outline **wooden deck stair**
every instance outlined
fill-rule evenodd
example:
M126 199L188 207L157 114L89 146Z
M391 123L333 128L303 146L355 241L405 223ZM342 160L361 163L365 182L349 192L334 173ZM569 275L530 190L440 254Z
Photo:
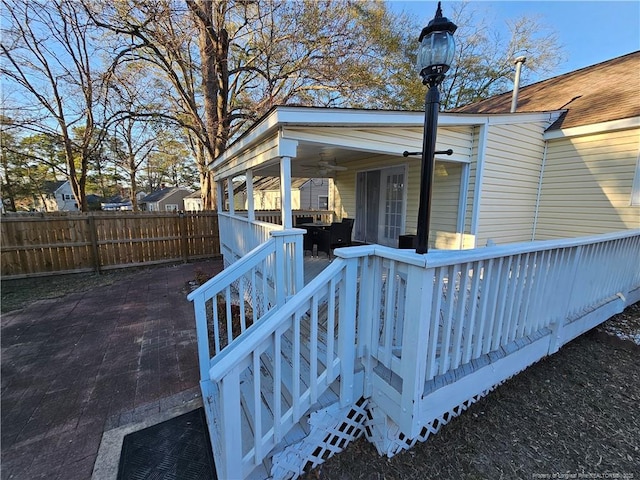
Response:
M314 371L321 372L327 369L327 339L328 300L324 297L318 310L318 317L325 318L325 322L319 322L318 332L312 334L312 315L306 315L300 319L300 335L303 340L299 346L299 355L293 355L297 344L292 337L293 330L287 330L281 338L279 376L275 371L278 360L273 349L269 348L261 353L259 365L253 364L244 369L240 376L240 389L242 458L254 454L254 440L256 433L256 422L260 421L260 432L264 433L272 429L278 407L275 402L280 401L279 412L286 412L294 407L294 391L308 391L311 397L312 360L316 365ZM296 456L299 456L300 446L313 433L311 416L325 410L334 411L340 409L340 378L332 380L327 389L317 397L304 413L299 421L276 443L267 456L246 478L264 479L273 477L274 463L271 458L284 454L294 445L298 445ZM222 418L220 389L215 382L205 382L209 393L206 397L214 417L214 431L210 432L215 457L216 447L222 452L222 445L215 445L220 439L224 438L223 423L215 420ZM280 464L276 468L276 478L285 478L302 473L299 469L300 459L289 463L289 469ZM318 338L318 352L313 355L309 347L312 335ZM340 448L320 455L317 460L323 460L345 447L341 444ZM281 379L279 400L275 399L276 377ZM321 461L314 461L315 457L311 451L307 462L310 467L317 465ZM256 393L259 393L260 403L259 415L255 403ZM299 386L294 385L293 379L297 374L301 381ZM260 370L259 378L254 375L256 366ZM362 367L359 371L359 383L362 383ZM314 452L317 446L315 441L313 447ZM334 341L337 331L333 331ZM338 367L334 359L334 368Z

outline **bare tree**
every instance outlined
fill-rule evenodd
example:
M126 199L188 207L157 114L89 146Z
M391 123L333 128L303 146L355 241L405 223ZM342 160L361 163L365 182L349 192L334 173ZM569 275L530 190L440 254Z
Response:
M198 34L190 13L186 8L176 8L176 2L161 0L154 2L131 0L127 2L87 2L85 7L95 24L111 34L110 41L117 52L116 58L110 70L115 76L120 76L119 70L131 64L143 64L148 76L154 79L152 88L158 101L154 103L142 101L130 106L126 114L140 119L146 118L171 122L183 131L199 145L194 151L206 208L212 209L215 203L212 176L207 164L216 156L215 135L210 135L211 128L207 128L204 111L209 109L211 93L203 92L200 85L200 67L197 60L198 49L194 41Z
M1 70L22 103L5 107L24 129L58 137L63 145L65 154L67 175L78 204L84 212L88 208L85 191L90 161L102 144L106 131L103 127L105 122L104 112L106 92L103 85L101 72L98 63L99 55L93 38L94 30L80 5L72 0L61 0L54 2L35 0L3 0L3 21L9 27L3 28L1 48L7 61L2 64Z
M485 7L481 12L477 4L462 2L453 4L452 10L445 15L459 26L455 34L456 48L456 57L441 87L442 92L441 103L445 110L468 104L512 89L515 68L513 62L516 57L523 55L527 57L526 67L522 72L521 82L525 83L549 73L560 64L564 55L556 33L545 27L537 17L524 17L506 21L506 36L495 24L489 26L488 21L491 12ZM418 80L415 64L415 55L418 46L417 34L421 29L415 24L408 28L416 34L413 38L399 37L399 41L391 45L387 57L394 51L399 55L405 55L405 61L399 64L394 83L397 87L392 89L392 99L398 107L419 110L423 108L425 90Z
M236 0L185 0L186 9L171 0L158 0L152 3L133 0L113 4L106 1L87 3L87 8L96 24L116 35L121 46L118 57L118 64L134 61L145 61L170 88L166 90L174 110L154 113L175 122L187 131L198 166L205 208L214 208L214 192L209 164L226 149L227 145L246 125L277 104L329 105L356 105L365 103L376 82L381 85L386 78L368 67L377 53L363 22L363 12L370 8L385 9L383 2L368 4L350 0L330 0L319 2L254 1Z
M130 197L134 211L138 210L137 194L138 190L138 172L157 144L158 131L162 129L161 122L157 118L147 115L149 111L154 109L157 102L153 95L157 92L145 71L144 64L132 62L119 69L112 69L107 77L113 93L108 100L109 108L117 119L111 125L109 139L109 150L115 165L126 173L130 188Z

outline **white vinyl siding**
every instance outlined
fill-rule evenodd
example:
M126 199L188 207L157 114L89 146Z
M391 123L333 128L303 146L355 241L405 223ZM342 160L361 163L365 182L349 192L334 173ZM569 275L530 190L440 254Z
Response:
M484 172L479 214L477 246L484 246L489 239L498 244L515 242L530 241L533 235L533 225L541 166L544 153L544 143L542 136L546 122L512 125L493 125L489 126L485 156Z
M434 174L430 228L430 246L437 248L455 248L459 245L449 245L449 241L454 241L457 228L457 219L460 194L460 181L462 169L462 165L446 162L436 162Z
M543 179L536 233L536 240L552 239L597 234L640 227L640 206L632 206L630 202L640 146L640 128L579 137L550 140Z

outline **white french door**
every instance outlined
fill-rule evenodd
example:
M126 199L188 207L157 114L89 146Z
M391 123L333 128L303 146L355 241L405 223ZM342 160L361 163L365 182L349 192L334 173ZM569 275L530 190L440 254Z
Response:
M405 224L406 198L406 170L403 166L357 173L355 239L368 243L376 243L397 248L398 236L404 232Z

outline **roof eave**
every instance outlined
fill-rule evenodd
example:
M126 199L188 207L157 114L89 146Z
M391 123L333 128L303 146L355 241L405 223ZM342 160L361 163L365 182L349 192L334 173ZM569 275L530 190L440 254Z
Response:
M337 126L346 126L354 128L363 127L415 127L424 125L424 112L405 111L361 110L303 107L285 107L275 108L226 149L226 151L209 164L210 168L216 170L230 162L233 158L258 144L265 139L271 137L283 127L288 126L310 127ZM443 112L439 114L438 126L461 126L489 124L521 123L549 120L558 116L561 112L508 113L500 114L480 114Z

